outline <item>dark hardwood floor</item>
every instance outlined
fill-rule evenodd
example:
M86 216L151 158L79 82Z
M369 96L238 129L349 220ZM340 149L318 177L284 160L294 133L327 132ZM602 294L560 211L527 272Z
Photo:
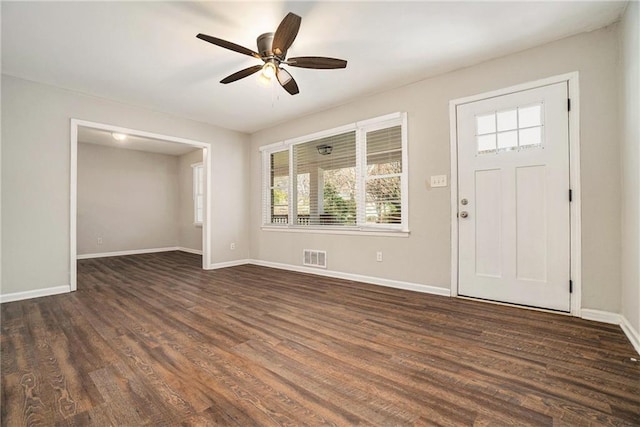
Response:
M41 425L150 426L177 425L379 425L640 425L640 364L630 358L639 358L619 327L565 316L417 293L254 266L201 271L199 256L178 252L79 261L78 292L1 305L2 426Z

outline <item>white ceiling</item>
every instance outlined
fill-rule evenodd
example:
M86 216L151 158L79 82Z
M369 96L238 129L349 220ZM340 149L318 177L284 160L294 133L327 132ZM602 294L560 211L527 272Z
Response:
M619 20L627 2L317 2L6 2L2 2L2 72L11 75L246 132L251 132L347 102L352 99L411 83L428 77L582 32L596 29ZM260 86L255 75L227 85L217 83L231 73L260 62L255 59L204 42L194 37L200 32L228 40L256 51L255 38L263 32L273 31L289 10L303 17L301 29L287 56L329 56L349 60L345 70L312 70L289 67L300 88L300 94L292 97L279 87Z
M132 135L127 135L126 139L122 141L118 141L113 138L112 132L83 126L78 126L78 142L94 144L112 147L170 155L179 156L195 150L199 150L200 148L181 143L171 142L164 140L143 137Z

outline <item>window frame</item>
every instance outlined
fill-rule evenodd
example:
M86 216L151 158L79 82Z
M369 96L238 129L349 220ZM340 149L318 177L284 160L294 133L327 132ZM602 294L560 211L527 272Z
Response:
M409 232L408 145L407 112L397 112L390 114L356 122L346 125L266 145L259 148L262 158L262 202L261 229L268 231L280 231L303 232L333 234L364 234L398 236L408 236ZM295 223L297 204L296 180L290 178L295 174L294 153L293 146L332 136L338 135L355 131L356 145L355 149L356 169L356 225L352 226L340 225L299 225ZM367 173L367 144L366 137L367 133L396 126L401 126L401 151L402 170L399 175L400 179L401 199L401 222L396 224L384 223L377 224L366 222L366 181L370 177ZM287 151L289 156L289 179L288 198L289 202L287 223L275 224L270 222L271 198L271 154Z
M201 162L190 165L192 169L192 185L193 215L193 224L196 226L202 226L204 219L204 196L205 194L204 189L205 183L204 168L204 164ZM198 218L198 197L201 197L203 206L201 211L202 213L202 218ZM200 183L198 179L198 171L201 171L202 182Z

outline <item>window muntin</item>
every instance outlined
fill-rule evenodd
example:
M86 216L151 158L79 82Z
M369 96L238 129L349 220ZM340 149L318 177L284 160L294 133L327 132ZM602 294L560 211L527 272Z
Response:
M193 208L194 216L194 224L199 225L203 224L204 214L204 167L202 163L192 165L193 173L193 194L194 210Z
M541 146L543 139L543 103L532 104L507 110L493 112L476 116L476 133L477 153L481 154L501 152Z
M264 226L281 225L297 228L370 229L408 231L406 213L406 167L405 163L406 137L406 115L397 114L344 127L334 132L328 131L317 137L303 138L262 148L266 173L263 185L263 222ZM285 183L293 197L288 199ZM282 183L277 193L277 179ZM288 182L290 175L294 180Z

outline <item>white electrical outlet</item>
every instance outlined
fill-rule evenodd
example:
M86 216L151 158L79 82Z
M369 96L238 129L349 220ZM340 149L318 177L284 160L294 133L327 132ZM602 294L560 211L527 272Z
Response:
M432 188L437 187L446 187L447 185L447 175L438 175L436 176L431 176L430 179L431 186Z
M102 245L103 243L103 239L102 237L98 237L97 240L97 245Z
M230 250L235 250L236 248L236 243L234 242L235 243L231 243L230 246Z
M383 253L382 251L378 251L376 254L376 261L378 262L382 262L383 260Z

